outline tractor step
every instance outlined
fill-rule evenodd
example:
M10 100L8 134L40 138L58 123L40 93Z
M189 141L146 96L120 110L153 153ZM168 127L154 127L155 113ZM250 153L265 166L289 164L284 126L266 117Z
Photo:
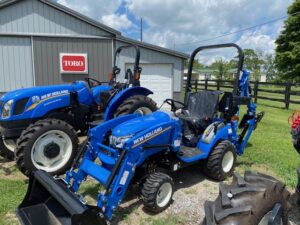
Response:
M87 173L88 175L92 177L98 181L102 184L106 184L109 177L111 173L110 171L95 163L87 159L83 159L83 160L80 166L80 169Z
M60 180L54 179L50 175L43 171L36 171L30 179L28 189L25 197L23 201L17 209L17 215L22 225L38 225L42 224L47 225L86 225L99 224L103 225L107 222L98 215L101 213L99 208L94 207L83 204L75 194L69 189L65 183Z
M201 150L196 147L193 147L181 146L179 152L178 151L177 155L182 161L187 162L191 162L195 160L198 160L199 158L203 153Z

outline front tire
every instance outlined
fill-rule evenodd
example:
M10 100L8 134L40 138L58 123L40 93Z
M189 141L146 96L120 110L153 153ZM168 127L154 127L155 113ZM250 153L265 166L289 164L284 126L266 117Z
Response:
M115 114L115 118L116 117L129 114L138 113L142 115L147 115L157 110L157 104L150 98L146 96L140 95L134 95L136 96L132 96L125 100L118 108Z
M16 140L12 139L2 139L0 136L0 156L1 156L8 160L13 161L14 159L14 153L16 146Z
M207 201L204 206L205 208L205 218L202 225L216 225L214 224L223 225L233 224L246 225L268 225L268 220L269 214L277 203L281 204L282 210L281 225L288 225L288 217L289 205L288 201L290 194L285 187L285 185L279 181L269 176L257 173L246 171L244 177L244 178L235 173L234 175L233 182L229 185L225 185L224 183L220 183L219 187L220 193L217 199L213 202Z
M32 172L39 169L47 172L52 175L60 175L70 168L75 156L79 141L75 131L73 127L67 123L63 121L55 119L46 119L37 122L31 125L25 130L23 132L17 142L17 147L15 153L16 163L20 171L27 176L30 176Z
M151 174L146 178L141 191L141 198L146 209L153 213L157 213L161 212L167 208L168 208L172 201L172 197L174 192L174 185L171 177L164 173L158 172L156 172Z
M235 167L236 161L236 148L230 141L226 140L222 141L215 146L208 158L206 162L205 169L206 175L213 179L217 180L218 181L222 181L226 179L228 177L232 176Z

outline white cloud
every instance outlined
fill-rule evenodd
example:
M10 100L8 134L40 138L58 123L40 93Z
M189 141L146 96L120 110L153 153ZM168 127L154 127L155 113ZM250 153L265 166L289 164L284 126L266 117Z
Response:
M121 0L92 0L84 0L86 1L78 0L57 0L58 3L63 5L83 14L96 20L100 20L102 16L111 14L115 12L118 8L121 3Z
M259 31L240 33L209 41L193 44L189 44L199 40L204 40L221 35L225 33L239 30L243 28L248 27L285 15L287 7L291 4L292 0L255 0L251 1L245 0L200 0L184 1L166 0L162 1L158 0L125 0L129 11L138 17L142 17L149 24L149 28L143 32L145 41L167 47L172 48L176 47L176 49L187 52L190 52L198 46L207 44L227 42L237 42L243 47L253 47L262 49L266 51L271 51L274 47L274 40L280 30L283 21L266 25L259 28Z
M259 33L246 32L248 33L243 34L239 40L238 39L237 44L241 45L244 48L249 48L257 50L261 50L262 52L270 54L270 53L274 53L275 45L275 39L273 39L268 35Z
M132 23L128 18L126 14L119 15L115 14L111 14L109 15L103 15L101 19L104 24L113 28L119 30L129 29L132 25Z
M122 3L124 3L128 11L138 18L142 17L148 25L145 27L143 36L145 41L154 44L190 53L192 50L201 45L229 42L235 42L239 44L244 48L255 48L260 49L266 52L272 52L275 46L274 41L278 35L282 28L283 21L280 21L259 27L256 29L208 41L191 44L196 41L204 40L221 35L228 32L232 32L264 22L285 15L287 8L293 0L233 0L192 0L188 1L164 0L117 0L113 1L109 0L57 0L60 3L106 24L116 29L124 31L128 34L136 33L136 24L129 20L126 14L121 14L115 13Z

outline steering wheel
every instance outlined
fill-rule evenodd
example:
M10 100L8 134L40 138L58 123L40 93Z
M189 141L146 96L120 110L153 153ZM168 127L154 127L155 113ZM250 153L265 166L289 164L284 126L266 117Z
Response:
M173 99L166 99L164 102L171 106L171 111L175 112L179 109L185 108L186 106L185 104L179 101L177 101ZM181 106L178 106L179 105Z
M90 88L100 85L101 85L103 84L99 81L95 79L91 78L84 78L84 79L88 84Z

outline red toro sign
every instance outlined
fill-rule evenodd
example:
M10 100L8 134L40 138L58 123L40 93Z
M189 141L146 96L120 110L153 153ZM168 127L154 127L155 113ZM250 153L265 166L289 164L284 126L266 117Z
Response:
M87 74L88 72L88 67L87 54L83 54L67 53L60 53L60 72L63 73L72 73Z

